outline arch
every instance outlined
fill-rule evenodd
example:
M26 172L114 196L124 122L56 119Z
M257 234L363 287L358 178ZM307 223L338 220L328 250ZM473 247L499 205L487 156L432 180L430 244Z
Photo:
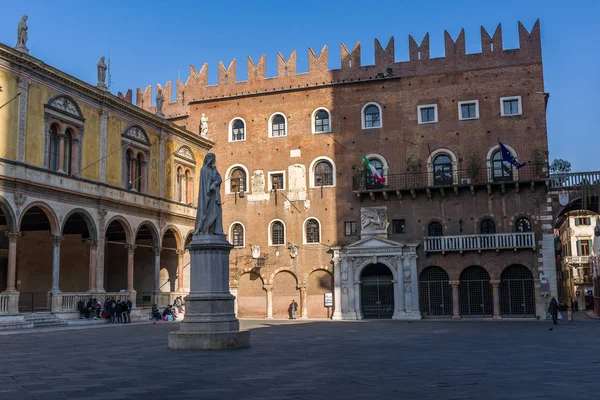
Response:
M440 237L444 235L444 227L443 222L437 219L432 219L427 223L426 228L427 229L426 236L431 237Z
M0 207L3 213L5 219L6 219L9 232L14 232L18 231L17 220L11 205L4 197L0 196Z
M515 229L515 232L530 232L533 230L532 225L531 219L525 216L520 216L515 219L514 225Z
M304 220L302 227L303 227L303 244L320 244L322 241L322 225L319 219L315 217L309 217ZM316 242L309 242L307 236L308 232L306 226L307 228L307 223L312 220L314 220L318 225L318 241Z
M246 186L245 188L247 192L248 190L248 182L250 175L248 170L246 166L242 164L238 163L230 165L226 171L225 175L225 179L230 179L231 175L231 174L236 168L240 168L244 171L246 178ZM227 181L225 185L225 194L233 194L235 193L231 191L231 186Z
M228 126L228 136L229 142L245 141L247 137L247 124L244 118L240 117L234 117L230 122ZM239 126L236 121L240 121L243 123L242 132L239 131ZM236 133L237 138L234 138L234 128L237 130ZM238 126L234 127L234 124L238 125ZM243 138L238 138L241 136Z
M453 151L445 147L436 149L428 156L426 165L428 174L428 185L433 186L435 181L436 173L435 167L434 163L437 157L441 155L448 155L451 161L452 171L452 184L457 184L458 180L458 159Z
M331 309L325 306L324 301L324 297L325 293L333 293L334 289L334 279L332 271L330 271L324 268L313 268L304 278L303 286L305 289L305 295L302 310L302 316L310 318L327 318L332 317L330 313Z
M105 231L105 233L108 228L112 222L116 221L120 223L124 230L126 238L126 243L131 245L134 244L135 240L134 239L132 226L129 223L125 218L119 215L115 215L108 221L104 227L100 227Z
M268 228L268 242L269 246L280 246L285 245L285 242L287 237L287 233L286 226L284 221L280 219L274 219L269 223ZM272 239L272 229L273 225L276 221L282 224L283 228L283 243L281 244L273 244Z
M312 188L320 187L321 186L316 186L315 181L315 169L317 165L320 161L325 161L329 162L332 168L332 185L324 185L324 187L336 187L336 166L334 161L330 157L324 156L319 156L312 160L309 166L309 187Z
M517 317L535 317L536 313L535 288L535 282L533 273L528 267L518 264L514 264L505 268L502 272L500 278L500 291L499 295L500 305L500 313L502 316Z
M256 275L260 278L263 285L264 287L265 281L265 276L261 274L257 273L255 267L250 267L239 271L234 277L233 281L233 285L230 286L233 287L239 287L239 281L242 276L249 273L256 273Z
M312 112L311 117L311 130L313 134L327 133L331 132L332 120L331 112L327 108L323 107L318 107ZM327 113L328 117L327 118L327 123L321 123L318 128L316 124L317 120L316 118L319 111L323 111ZM324 130L318 130L322 128Z
M149 146L150 142L148 135L142 127L138 125L131 125L123 131L122 135L136 142Z
M276 275L282 272L288 272L292 274L296 280L297 285L298 283L298 279L296 275L290 268L286 267L280 267L276 269L275 269L269 277L269 278L266 284L273 285L273 282Z
M494 154L498 151L500 151L500 146L498 144L491 147L488 151L486 157L486 161L488 182L494 182L493 167L493 161L492 159ZM511 165L512 175L512 180L518 180L518 171L515 166ZM514 148L509 145L505 144L505 146L517 160L519 159L517 153Z
M452 317L452 290L449 281L449 275L443 267L435 266L428 266L419 273L419 301L420 309L424 317Z
M386 264L379 262L372 262L363 268L360 275L358 296L360 301L360 310L359 315L363 318L374 318L378 319L385 318L392 318L396 310L395 297L396 295L394 286L399 284L394 278L394 274L391 268Z
M79 119L83 121L85 120L81 109L77 102L70 96L65 94L58 94L54 96L47 102L46 106L57 111L75 116Z
M57 215L51 207L45 203L41 201L34 201L26 206L22 211L19 218L18 223L18 228L20 232L23 219L26 214L31 208L36 207L40 208L45 214L50 224L51 230L51 234L55 236L60 236L61 229L60 228Z
M480 234L494 234L498 231L496 229L497 225L495 220L491 217L484 217L479 220L478 225Z
M375 129L383 127L383 120L382 107L378 103L374 102L368 102L362 107L361 112L361 125L362 129ZM370 106L374 106L378 108L379 113L377 117L377 122L375 122L374 117L366 118L366 111Z
M241 248L246 247L246 229L244 224L240 221L235 221L230 224L228 231L228 235L230 239L230 243L232 243L233 244L235 248ZM234 234L233 229L236 225L240 225L242 229L242 244L241 246L237 245L234 244Z
M177 245L177 249L183 249L182 236L179 230L175 225L171 224L170 224L164 228L161 233L160 238L161 238L160 243L161 248L162 246L164 237L168 230L172 231Z
M196 164L196 160L192 150L191 150L189 146L185 145L183 145L179 147L175 153L178 157L180 157L189 162Z
M370 160L375 159L381 162L381 163L383 167L383 176L386 180L387 182L389 167L389 165L385 157L377 153L370 153L366 155L366 158Z
M282 112L275 112L269 117L268 122L268 132L269 138L276 137L283 137L288 136L288 121L286 115ZM283 133L282 135L280 130L278 136L273 136L273 124L275 117L279 116L279 115L283 117Z
M490 274L484 267L473 265L463 269L460 275L459 294L459 307L461 316L466 317L491 317L493 312L492 301L492 288L490 282Z
M254 268L249 268L240 272L234 282L234 287L236 292L237 312L238 317L264 318L267 314L267 296L264 287L264 277L259 274Z
M365 257L364 261L362 261L356 269L354 273L354 282L360 282L360 279L363 269L369 265L373 264L373 261L371 257ZM398 278L396 268L387 261L379 258L378 257L377 262L386 266L390 269L394 280L398 282Z
M302 285L306 287L309 277L313 272L318 271L325 271L332 275L333 277L333 270L331 267L327 266L319 266L311 268L308 272L306 272L302 281Z
M154 245L158 246L160 241L158 230L154 224L150 221L149 220L145 220L139 224L135 231L135 236L134 234L135 241L133 242L137 241L137 237L139 233L144 226L148 227L151 233L152 233Z
M80 208L75 208L67 213L67 214L64 218L63 223L61 227L61 236L64 231L65 226L69 218L74 214L81 214L88 228L89 238L93 240L98 240L98 231L95 223L93 218L87 210Z

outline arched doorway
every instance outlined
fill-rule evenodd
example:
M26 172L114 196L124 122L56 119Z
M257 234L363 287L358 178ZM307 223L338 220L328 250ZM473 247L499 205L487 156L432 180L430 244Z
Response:
M492 303L492 289L490 283L490 278L488 272L483 268L479 266L470 266L463 271L460 276L459 293L459 299L460 313L462 317L491 317L493 308Z
M104 287L107 292L118 292L122 290L127 290L127 274L128 252L127 245L131 235L128 225L122 221L115 219L109 223L105 231L104 280Z
M90 289L89 262L90 264L90 239L95 240L96 238L95 228L89 216L79 212L74 212L65 219L62 232L63 240L61 244L60 263L60 289L64 292L84 292Z
M394 312L394 290L393 275L390 269L384 264L378 263L366 266L363 270L360 277L361 287L361 310L362 314L365 319L391 319Z
M527 267L520 265L511 265L502 272L500 290L500 309L502 317L535 317L536 313L535 294L535 287L533 275Z
M327 270L315 270L309 276L307 282L307 317L312 318L327 318L332 316L327 314L330 312L324 305L324 294L328 292L333 293L333 277Z
M148 223L144 223L138 228L135 239L134 264L134 288L137 292L136 301L139 307L146 307L152 305L147 303L148 298L154 299L155 280L155 276L156 258L156 253L158 244L158 240L156 232L153 226ZM157 301L158 299L152 300Z
M173 230L169 228L165 232L163 236L161 249L160 260L159 285L159 291L164 292L177 292L177 282L178 278L177 274L178 266L178 238L176 237L177 233Z
M424 269L419 276L419 287L420 309L424 318L448 317L452 317L452 290L449 284L449 277L445 270L437 266L431 266Z
M296 276L291 271L280 271L275 277L273 281L272 298L273 296L273 318L290 318L289 307L293 300L300 305L300 298ZM298 308L297 312L297 316L300 316L300 311Z
M267 311L267 302L266 293L263 288L263 281L258 273L252 271L244 274L239 278L237 295L238 315L241 318L265 318Z
M23 215L20 222L20 231L22 235L19 239L19 243L17 247L16 288L20 292L19 301L19 312L46 311L50 309L48 292L52 289L53 281L53 254L54 248L53 233L58 231L57 224L50 212L42 206L31 206ZM60 245L60 239L56 242Z

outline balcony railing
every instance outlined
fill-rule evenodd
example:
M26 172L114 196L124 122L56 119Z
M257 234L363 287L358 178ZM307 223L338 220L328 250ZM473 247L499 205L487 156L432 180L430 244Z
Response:
M528 248L535 249L535 237L533 232L524 232L522 233L507 233L487 234L426 237L424 239L424 246L425 252L455 252L490 250L511 249Z
M591 260L590 256L566 256L565 259L565 263L570 264L586 264L591 262Z
M548 175L545 165L535 165L534 164L525 166L517 170L516 168L508 169L481 168L477 171L461 169L451 171L450 169L415 173L411 173L387 174L385 183L381 183L375 180L373 176L368 172L362 177L354 177L353 182L353 190L357 191L386 190L404 190L421 188L440 187L465 186L493 183L506 183L538 181L547 179Z
M591 172L581 172L575 173L555 174L551 174L549 184L551 189L571 188L576 187L580 187L586 185L595 185L600 183L600 171L595 171Z

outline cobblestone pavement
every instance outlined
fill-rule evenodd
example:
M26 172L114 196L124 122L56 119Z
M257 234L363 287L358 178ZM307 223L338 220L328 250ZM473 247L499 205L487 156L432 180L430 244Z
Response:
M551 323L534 321L423 321L411 323L397 321L319 322L263 321L242 320L242 327L252 330L252 348L245 350L209 352L171 351L167 349L167 332L178 328L178 323L126 325L24 332L0 335L0 399L86 399L259 399L264 400L325 399L572 399L584 394L592 399L600 387L600 323L595 320L565 322L550 331Z

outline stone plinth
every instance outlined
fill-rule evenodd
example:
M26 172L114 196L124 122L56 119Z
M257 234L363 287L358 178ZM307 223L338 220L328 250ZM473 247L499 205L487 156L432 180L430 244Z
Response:
M195 235L187 247L190 252L191 265L190 276L190 293L185 299L186 312L179 331L169 333L168 348L176 350L188 349L193 350L205 350L236 349L250 347L250 331L239 331L239 322L235 315L234 306L235 299L229 290L229 254L233 246L225 239L225 235Z

